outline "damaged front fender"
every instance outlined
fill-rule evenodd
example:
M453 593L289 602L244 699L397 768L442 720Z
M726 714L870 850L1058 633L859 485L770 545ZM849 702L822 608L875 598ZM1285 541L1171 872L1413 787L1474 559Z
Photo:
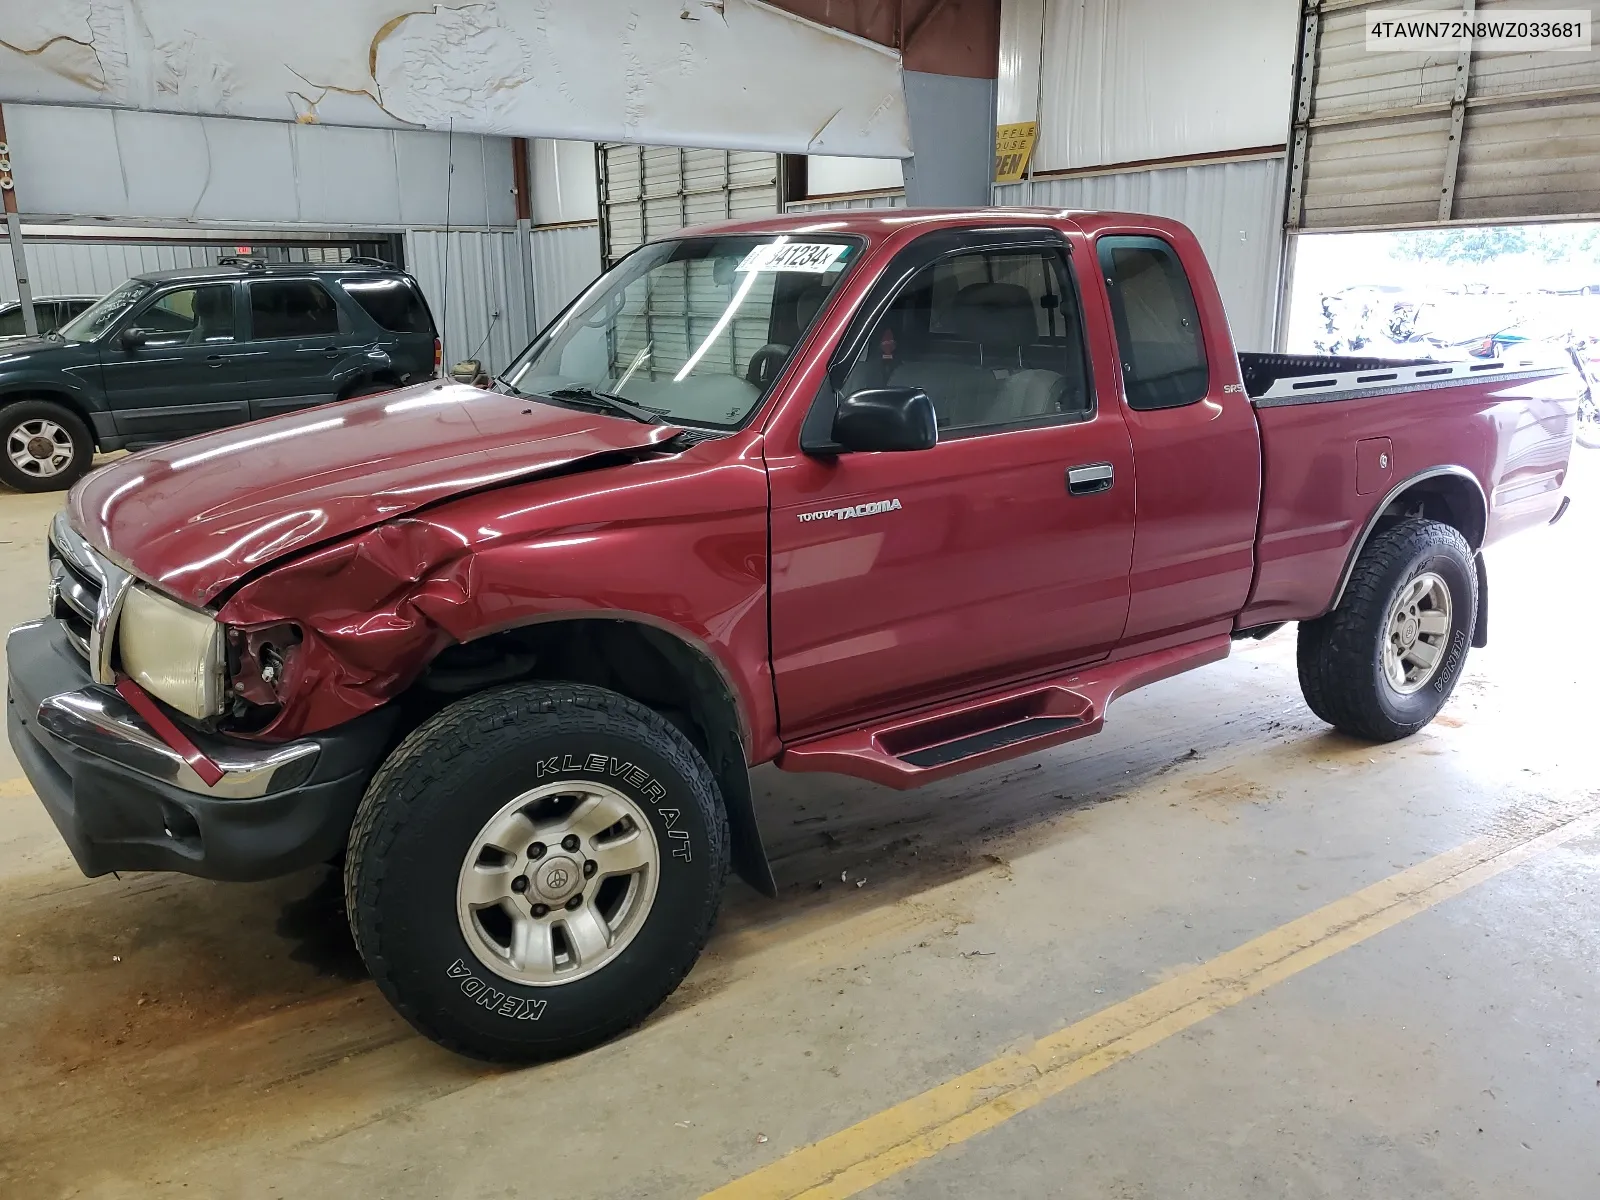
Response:
M402 691L440 650L455 640L449 632L450 615L470 606L472 558L463 544L430 522L400 519L279 568L241 588L218 613L223 623L243 631L293 622L303 638L286 659L277 692L284 702L279 714L258 734L276 738L292 738L331 727L371 710Z
M252 735L276 740L318 732L357 717L403 693L446 647L535 623L596 618L628 621L658 628L711 662L731 693L749 761L763 761L777 750L766 626L767 550L764 474L751 463L735 462L686 473L682 462L638 461L597 488L594 474L542 479L535 485L485 492L388 522L270 570L240 587L217 613L223 623L247 631L289 622L298 627L302 639L286 657L277 691L282 708L254 727Z

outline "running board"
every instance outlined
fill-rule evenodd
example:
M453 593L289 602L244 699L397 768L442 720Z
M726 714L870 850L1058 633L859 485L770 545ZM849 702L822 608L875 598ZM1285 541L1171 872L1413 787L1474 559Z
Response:
M904 789L1100 732L1107 706L1121 694L1228 656L1231 638L1223 633L1184 645L1082 669L1070 674L964 700L881 725L827 735L787 747L775 760L781 770L841 773Z

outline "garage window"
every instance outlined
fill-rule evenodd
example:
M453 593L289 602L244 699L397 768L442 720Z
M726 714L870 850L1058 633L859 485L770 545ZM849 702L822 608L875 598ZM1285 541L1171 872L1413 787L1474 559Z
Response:
M1128 406L1136 410L1152 410L1183 406L1200 400L1209 388L1209 372L1198 311L1187 276L1173 248L1162 239L1149 237L1101 237L1096 246L1111 304Z

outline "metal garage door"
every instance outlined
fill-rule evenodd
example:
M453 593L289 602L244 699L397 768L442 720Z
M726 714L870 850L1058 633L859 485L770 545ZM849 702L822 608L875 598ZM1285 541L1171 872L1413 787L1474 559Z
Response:
M644 242L688 226L740 217L778 212L780 157L769 153L610 144L599 147L601 205L602 253L607 267Z
M1365 49L1368 0L1309 0L1304 19L1293 133L1287 223L1292 230L1428 224L1456 219L1485 222L1600 213L1600 50L1504 54L1374 53ZM1518 11L1502 0L1477 3L1477 14L1486 17ZM1414 6L1455 12L1475 6L1424 1Z

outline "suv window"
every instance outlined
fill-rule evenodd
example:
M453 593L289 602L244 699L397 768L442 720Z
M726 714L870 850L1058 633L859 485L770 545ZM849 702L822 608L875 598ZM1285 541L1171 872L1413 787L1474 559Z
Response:
M127 328L146 334L146 345L152 347L168 347L232 341L234 334L234 301L232 284L217 284L176 290L160 296L135 316Z
M956 253L931 262L909 278L868 337L842 388L845 395L869 387L908 386L923 389L933 401L942 435L1086 417L1093 409L1077 295L1064 254L1054 250L1007 248Z
M341 285L346 294L380 327L391 332L433 336L434 329L430 314L415 285L408 280L399 278L343 279Z
M25 329L22 309L19 303L14 307L0 309L0 337L19 336L25 334Z
M1096 247L1110 299L1128 405L1135 410L1153 410L1186 405L1200 400L1209 390L1209 373L1198 312L1187 276L1174 250L1166 241L1151 237L1101 237Z
M249 285L253 340L262 340L336 335L339 331L338 309L332 297L316 280L259 280Z

